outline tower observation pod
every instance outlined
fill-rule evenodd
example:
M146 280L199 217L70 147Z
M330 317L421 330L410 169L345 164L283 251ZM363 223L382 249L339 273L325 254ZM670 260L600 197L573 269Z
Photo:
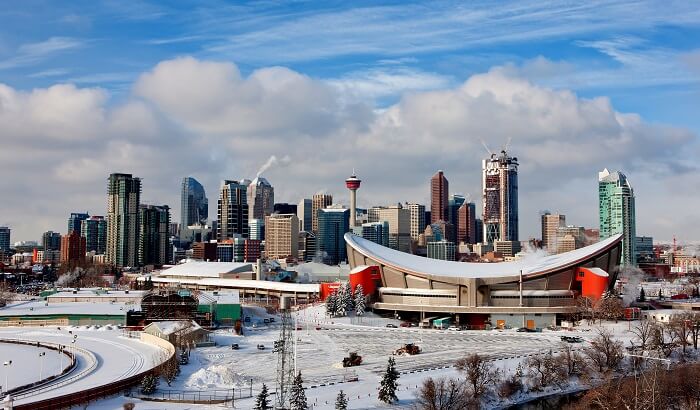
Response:
M356 192L360 187L361 183L360 179L356 177L354 170L352 174L349 178L345 180L346 186L350 191L350 219L349 224L351 229L356 226Z

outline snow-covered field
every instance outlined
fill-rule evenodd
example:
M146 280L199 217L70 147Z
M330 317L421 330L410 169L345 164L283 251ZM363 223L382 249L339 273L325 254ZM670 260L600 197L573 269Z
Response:
M38 328L8 328L0 329L0 338L17 339L60 344L73 347L71 342L77 334L75 346L78 359L78 367L71 373L30 394L22 395L17 398L16 403L28 403L109 383L136 374L153 367L161 352L160 348L124 336L116 327L106 326L100 327L91 326L87 327ZM10 384L14 384L13 380L38 378L39 366L16 366L13 358L13 365L9 374ZM60 364L54 360L44 369L56 372ZM46 357L58 356L56 352L51 351ZM3 353L8 346L17 346L2 344ZM77 375L82 375L68 382L66 378L71 378Z
M12 362L10 366L2 366L2 371L0 374L0 385L3 391L36 382L61 372L61 356L64 356L62 365L67 366L68 360L64 355L52 350L41 347L9 343L0 343L0 363ZM45 354L40 357L40 353ZM5 384L7 379L7 387Z

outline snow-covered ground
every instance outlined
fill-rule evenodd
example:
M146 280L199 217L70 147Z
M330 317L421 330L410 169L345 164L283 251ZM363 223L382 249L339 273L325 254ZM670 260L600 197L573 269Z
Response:
M66 366L69 360L62 354L56 351L40 347L10 343L0 343L0 363L13 362L8 366L2 366L2 373L0 373L0 384L3 392L6 390L33 383L59 373L61 368L61 356L63 356L63 365ZM43 356L39 355L43 352Z
M15 403L28 403L109 383L141 372L154 366L162 354L161 349L134 339L126 337L116 327L108 326L99 327L93 326L70 327L55 328L57 327L38 328L0 328L0 338L17 339L61 344L73 349L72 341L77 334L75 346L78 359L78 367L71 373L30 394L20 395ZM31 379L38 376L39 367L35 366L15 366L14 359L9 380ZM61 363L56 364L54 359L46 370L56 372ZM56 356L57 352L51 351L47 356ZM3 353L7 346L17 346L2 344ZM69 383L67 378L73 378Z

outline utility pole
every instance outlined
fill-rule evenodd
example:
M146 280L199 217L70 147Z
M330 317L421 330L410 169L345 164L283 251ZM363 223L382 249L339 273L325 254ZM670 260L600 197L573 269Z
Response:
M294 322L291 316L290 301L288 297L280 297L281 326L279 339L274 342L274 347L273 352L278 354L277 373L276 399L278 408L284 409L288 406L294 377L295 365L295 345Z

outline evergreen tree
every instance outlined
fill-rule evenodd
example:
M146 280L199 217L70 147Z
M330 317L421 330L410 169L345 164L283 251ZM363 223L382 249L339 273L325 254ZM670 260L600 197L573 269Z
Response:
M644 287L643 289L642 287L639 293L639 300L640 302L644 302L646 300L645 295Z
M303 382L300 370L296 376L295 376L291 390L291 398L290 400L291 410L306 410L308 407L307 400L303 386Z
M352 290L351 286L349 282L345 282L344 287L343 285L344 291L345 296L346 295L345 301L346 309L345 307L346 312L350 312L350 311L354 310L355 306Z
M364 315L366 308L366 301L363 288L361 284L358 284L355 289L354 299L355 305L355 312L358 317Z
M658 294L658 298L660 301L663 297L661 288L660 287Z
M346 394L341 390L340 390L337 396L335 404L335 410L347 410L348 403L348 399Z
M326 305L326 315L331 317L335 316L336 311L337 299L337 294L338 293L334 292L327 297L325 307Z
M398 386L399 373L395 368L395 361L393 357L389 357L386 371L380 385L379 393L378 397L380 401L389 404L393 403L398 400L396 393Z
M149 395L153 393L157 389L158 383L158 378L152 374L148 374L142 379L141 386L141 392L144 394Z
M338 290L336 294L335 316L342 317L346 316L347 312L347 299L348 295L347 295L345 287L341 285Z
M261 391L256 398L256 403L254 409L257 410L271 410L268 395L267 385L263 383Z

